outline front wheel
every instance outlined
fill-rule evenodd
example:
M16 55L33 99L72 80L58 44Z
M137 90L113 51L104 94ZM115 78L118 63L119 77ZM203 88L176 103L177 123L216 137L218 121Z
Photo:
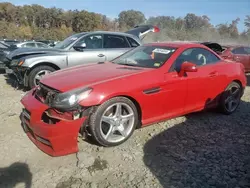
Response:
M89 126L91 133L93 137L100 145L105 146L115 146L121 144L127 140L133 133L138 122L138 114L137 109L133 102L127 98L123 97L116 97L111 99L100 105L90 117L90 121Z
M222 113L226 114L227 115L231 114L236 111L240 103L242 94L242 88L240 84L236 82L231 82L233 83L230 83L223 93L221 98L220 101L219 107Z
M38 85L38 84L42 78L43 77L48 74L57 70L53 68L53 67L45 65L41 65L41 66L36 67L33 69L31 71L28 78L28 86L29 88L33 88L33 87Z

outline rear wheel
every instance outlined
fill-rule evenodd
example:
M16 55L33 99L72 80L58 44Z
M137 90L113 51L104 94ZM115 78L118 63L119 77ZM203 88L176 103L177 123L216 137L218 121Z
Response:
M105 146L115 146L120 144L126 141L133 133L135 128L138 123L138 114L137 109L133 102L127 98L121 97L116 97L107 101L99 106L96 110L90 117L90 122L89 126L91 134L96 142L97 141L100 145Z
M229 84L225 91L224 91L220 100L220 104L219 105L221 112L228 115L231 114L236 111L240 103L242 94L242 88L240 84L236 82L231 82L233 83Z
M28 82L28 86L29 88L33 88L33 87L38 85L38 84L42 78L43 77L48 74L57 70L53 68L53 67L45 65L41 65L41 66L36 67L33 69L31 71L29 75Z

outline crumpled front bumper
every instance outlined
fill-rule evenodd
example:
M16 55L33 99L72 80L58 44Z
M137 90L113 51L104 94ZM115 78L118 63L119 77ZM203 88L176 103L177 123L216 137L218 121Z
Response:
M47 154L51 156L61 156L70 154L78 151L77 139L80 128L84 121L85 121L86 117L81 118L76 120L68 121L60 121L54 124L49 124L44 122L42 117L45 110L47 110L49 107L37 100L33 94L33 90L30 90L21 100L22 105L23 103L24 109L21 115L21 120L23 128L26 133L32 142L40 149Z

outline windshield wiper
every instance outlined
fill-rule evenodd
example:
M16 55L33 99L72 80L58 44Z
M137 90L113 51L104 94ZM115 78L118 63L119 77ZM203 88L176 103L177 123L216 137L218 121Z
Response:
M139 65L127 63L116 63L119 65L134 66L138 66Z

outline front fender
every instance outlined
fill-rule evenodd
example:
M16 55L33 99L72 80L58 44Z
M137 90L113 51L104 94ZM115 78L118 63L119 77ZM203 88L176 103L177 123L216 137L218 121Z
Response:
M115 93L106 94L102 93L91 93L89 97L87 99L83 100L80 102L78 103L82 106L88 107L93 106L97 106L102 104L112 98L117 97L123 96L124 97L131 98L138 102L139 104L138 97L135 95L131 95L131 93L125 92L119 92Z
M67 66L67 60L66 56L48 56L50 57L45 57L29 58L25 59L25 62L21 65L24 67L32 68L33 67L39 64L46 63L50 63L55 65L61 69L64 68L68 67Z

